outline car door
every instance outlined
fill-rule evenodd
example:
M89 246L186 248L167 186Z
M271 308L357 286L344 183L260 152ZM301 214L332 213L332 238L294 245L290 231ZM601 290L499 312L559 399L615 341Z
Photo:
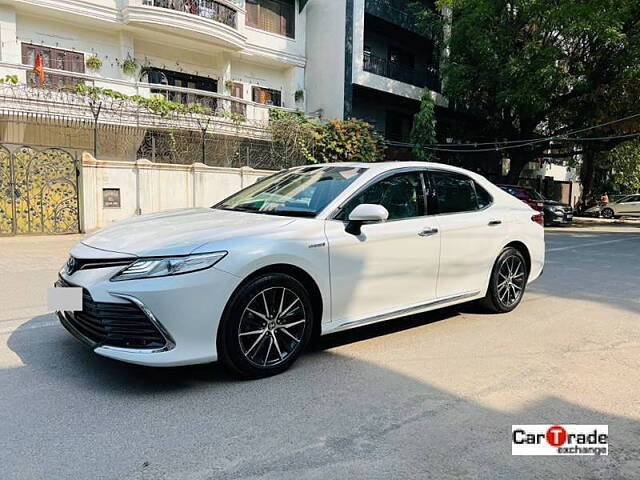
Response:
M615 209L617 215L640 216L640 195L634 195L624 199Z
M337 323L347 323L425 303L435 298L440 245L435 219L426 212L425 189L422 174L418 171L404 171L379 178L362 189L343 205L333 219L327 221L325 229L329 248L331 277L332 317ZM345 232L346 222L351 211L359 204L368 203L383 205L390 213L387 222L363 225L359 236Z
M485 286L505 231L505 220L493 204L491 195L476 182L468 176L454 172L433 170L429 173L431 189L434 194L438 212L437 219L440 232L441 246L440 265L437 286L437 298L443 298L462 295L474 295L481 291Z

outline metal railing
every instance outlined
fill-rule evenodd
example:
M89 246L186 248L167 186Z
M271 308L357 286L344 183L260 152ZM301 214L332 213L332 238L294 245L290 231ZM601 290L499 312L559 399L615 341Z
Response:
M428 68L424 70L420 70L404 67L398 64L390 62L389 60L365 53L363 67L365 71L399 81L422 88L426 87L433 91L440 92L441 86L436 68Z
M59 107L55 111L55 115L74 115L80 118L87 112L82 109L77 111L68 103L65 108L64 102L69 102L71 98L66 95L72 94L76 85L81 84L120 92L128 96L137 95L148 98L154 95L162 95L170 100L185 104L199 104L211 110L208 116L217 117L219 122L228 123L231 130L243 129L249 136L262 137L266 135L265 127L269 124L270 110L275 109L293 112L293 109L267 105L210 91L137 81L99 77L90 74L45 68L45 85L40 85L33 74L33 66L0 62L0 68L12 71L23 71L27 77L27 84L18 85L13 89L16 96L13 101L21 103L28 102L30 111L45 113L38 105L43 103L44 99L65 98L58 103ZM164 123L169 122L169 118L161 121ZM84 105L79 99L78 104Z
M237 30L237 11L223 3L213 0L143 0L144 5L168 9L183 12L222 23Z

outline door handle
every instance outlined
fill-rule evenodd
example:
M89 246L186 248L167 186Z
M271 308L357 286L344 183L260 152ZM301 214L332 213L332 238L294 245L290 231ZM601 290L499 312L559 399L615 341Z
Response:
M500 220L493 220L488 223L489 226L497 226L502 224L502 221Z
M419 236L426 237L435 235L439 232L438 228L425 228L425 229L418 233Z

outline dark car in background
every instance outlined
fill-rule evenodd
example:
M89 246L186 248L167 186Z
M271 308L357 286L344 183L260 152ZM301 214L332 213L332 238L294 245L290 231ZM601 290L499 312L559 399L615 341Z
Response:
M544 213L544 221L545 225L558 225L556 224L568 225L572 223L573 219L573 209L570 205L547 199L532 188L512 185L497 185L502 189L526 203L534 209Z

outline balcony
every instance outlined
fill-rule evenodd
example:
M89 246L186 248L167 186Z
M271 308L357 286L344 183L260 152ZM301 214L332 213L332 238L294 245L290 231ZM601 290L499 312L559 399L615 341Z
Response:
M231 8L227 5L213 0L144 0L143 4L149 6L168 9L186 13L219 22L235 29L237 28L237 11Z
M202 122L214 122L217 133L257 139L268 139L270 134L267 128L271 110L275 108L287 111L292 110L259 103L210 91L145 82L99 77L89 74L72 72L45 67L46 80L44 85L40 85L32 74L33 66L0 62L0 69L11 74L17 74L20 80L18 85L0 85L0 103L10 106L3 110L18 112L22 115L33 117L67 119L71 122L92 122L94 112L90 107L90 97L73 93L75 86L81 84L121 93L131 98L119 99L107 95L101 100L104 104L100 116L100 122L105 124L146 129L163 128L197 130ZM204 113L161 115L143 107L130 97L135 96L149 98L153 96L163 96L170 100L187 105L198 104L210 110Z
M441 88L440 82L437 70L433 68L429 68L425 70L418 70L393 63L383 58L377 57L373 55L365 54L363 61L363 70L370 73L402 82L411 85L422 88L427 88L432 91L440 92Z
M224 47L239 50L245 46L246 38L241 32L240 26L244 21L243 11L240 7L239 0L129 0L123 10L123 20L125 24L138 25L146 29L151 29L169 34L173 36L182 36L188 39L199 40L218 44Z
M365 12L401 27L415 33L420 33L416 27L416 17L410 10L409 5L416 0L366 0L365 7ZM426 7L435 9L434 2L430 0L423 0L421 1Z

